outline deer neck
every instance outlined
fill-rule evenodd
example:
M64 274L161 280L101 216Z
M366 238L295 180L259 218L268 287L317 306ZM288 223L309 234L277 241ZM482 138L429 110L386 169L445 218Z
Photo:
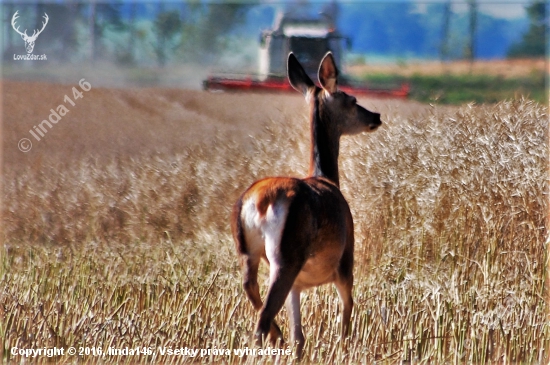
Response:
M310 118L311 132L311 144L310 157L309 176L316 177L323 177L329 179L339 187L338 154L339 156L339 134L336 127L336 124L332 122L330 116L323 108L323 102L320 95L315 95L311 104L311 114ZM317 90L317 94L323 91Z

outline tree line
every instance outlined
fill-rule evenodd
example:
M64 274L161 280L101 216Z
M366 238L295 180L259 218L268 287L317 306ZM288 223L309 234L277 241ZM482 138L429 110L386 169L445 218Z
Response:
M92 62L101 60L112 61L126 65L155 63L162 66L168 63L173 55L181 56L186 61L205 61L219 50L224 49L224 36L235 27L242 23L250 5L225 3L207 4L196 1L176 4L163 2L153 3L132 2L128 3L109 3L92 1L85 3L74 2L68 3L30 3L20 4L8 3L2 4L4 17L2 50L4 59L12 59L14 53L24 52L19 35L11 29L11 21L14 13L18 11L17 25L31 35L33 29L40 28L44 13L48 14L50 21L38 40L36 52L54 53L60 62L73 61L87 61Z
M246 2L225 3L208 3L197 0L178 3L107 2L29 3L3 3L2 51L5 61L24 51L19 35L11 29L11 18L18 11L17 24L32 34L32 29L40 28L43 14L47 13L50 20L46 28L37 41L35 53L51 53L60 62L82 61L93 62L104 60L125 65L154 65L163 66L172 62L190 62L213 63L218 55L232 46L231 38L239 28L241 35L256 40L261 29L270 27L275 11L257 10L262 5ZM387 53L406 52L410 54L434 56L443 59L467 58L472 60L500 44L505 44L503 32L508 25L479 13L476 0L468 0L469 12L460 19L451 12L451 2L429 4L428 15L423 16L414 12L414 4L408 3L369 4L369 10L365 11L366 4L350 3L342 10L339 24L343 32L353 37L353 50L358 53ZM506 51L508 57L543 57L546 53L548 22L548 6L545 1L533 0L526 8L528 28Z

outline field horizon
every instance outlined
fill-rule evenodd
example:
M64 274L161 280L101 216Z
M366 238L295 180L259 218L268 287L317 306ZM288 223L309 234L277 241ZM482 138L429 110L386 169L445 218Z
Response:
M309 142L307 106L300 95L212 93L164 88L117 89L79 83L57 84L3 80L3 171L0 321L1 356L3 361L72 363L76 360L91 363L134 362L273 363L275 358L250 354L239 356L235 350L255 347L251 339L256 314L241 288L241 277L229 228L229 212L237 196L254 181L265 176L306 176ZM546 297L548 214L548 107L524 98L485 105L435 106L411 101L359 98L359 104L382 114L383 126L374 133L342 138L339 163L342 191L352 209L356 235L354 301L351 336L343 342L338 337L339 300L332 285L307 291L302 298L306 363L393 363L412 362L447 363L546 362L550 335ZM75 355L40 356L28 359L11 349L38 348L91 349ZM160 349L211 349L199 357L163 355ZM37 141L34 136L43 120L50 120L52 109L60 116ZM285 310L276 317L288 342L290 336ZM146 349L138 354L114 356L109 349ZM29 152L20 151L22 137L33 142ZM265 295L266 265L262 265L260 284ZM294 363L293 354L279 357L280 363Z
M479 59L472 62L467 60L431 61L405 61L389 64L371 64L360 62L352 62L348 67L350 73L356 75L368 73L374 73L393 74L402 76L425 75L433 76L442 74L459 75L471 74L475 75L498 76L504 78L524 77L533 74L549 74L550 70L549 65L547 60L543 58L520 59L499 59L487 60Z
M458 105L470 102L485 103L494 103L500 100L525 97L543 103L549 99L545 82L550 72L550 67L547 60L542 58L528 59L511 59L475 60L471 62L464 60L441 61L437 60L406 60L389 63L371 62L361 57L350 56L341 71L360 85L376 88L387 88L398 87L403 83L408 83L412 89L408 98L424 103L447 104ZM67 64L42 65L31 68L16 64L5 65L2 71L4 80L17 82L71 84L84 77L95 87L114 89L165 88L192 90L196 92L203 89L203 81L212 75L242 78L257 76L257 68L249 66L242 68L234 65L227 69L206 65L191 63L161 67L156 66L142 67L115 64L95 61L94 63L73 65Z

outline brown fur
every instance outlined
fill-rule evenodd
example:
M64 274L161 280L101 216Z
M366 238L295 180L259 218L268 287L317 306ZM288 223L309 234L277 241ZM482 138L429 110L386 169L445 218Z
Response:
M296 179L283 177L279 178L269 178L258 181L251 187L246 192L242 199L246 199L252 195L256 196L257 208L262 216L265 216L268 207L274 203L278 199L286 198L287 199L291 199L295 194Z

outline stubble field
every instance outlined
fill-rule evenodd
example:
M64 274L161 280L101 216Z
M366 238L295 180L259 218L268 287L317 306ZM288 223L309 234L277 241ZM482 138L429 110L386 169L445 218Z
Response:
M71 106L64 101L65 94L72 98L72 86L4 81L2 246L0 273L0 332L2 359L20 362L24 358L12 349L64 348L65 354L55 357L39 356L29 361L69 363L78 359L89 363L122 362L189 363L270 363L275 357L236 354L234 350L254 347L251 337L256 315L245 297L228 224L229 210L239 194L257 178L280 175L304 176L307 171L309 138L305 103L299 95L216 94L168 89L105 89L93 87ZM437 363L546 362L550 337L545 294L548 181L548 108L527 100L506 101L495 105L431 106L402 101L359 99L363 106L382 113L383 127L371 134L343 138L340 157L341 186L353 212L356 238L355 281L351 336L345 342L338 339L339 300L333 287L325 286L306 292L302 299L306 363L398 363L404 361ZM70 111L38 141L28 132L61 103ZM162 354L161 349L204 349L194 357ZM139 354L123 356L106 355L111 349L142 349ZM25 154L17 148L20 138L29 138L34 146ZM288 341L288 323L284 309L277 318ZM280 362L294 362L292 356L282 356ZM66 352L70 346L78 351L73 357Z

